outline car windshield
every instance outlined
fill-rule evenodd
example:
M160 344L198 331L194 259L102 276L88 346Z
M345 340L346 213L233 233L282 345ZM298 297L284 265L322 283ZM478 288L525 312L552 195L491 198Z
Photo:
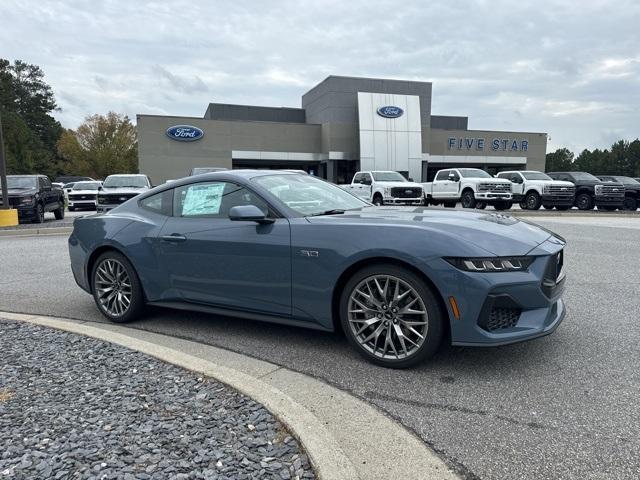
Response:
M525 179L530 180L552 180L552 178L545 174L546 173L538 172L521 172Z
M281 203L304 216L310 216L326 214L335 214L368 206L369 204L335 185L312 176L299 174L274 174L254 177L252 181L264 188Z
M461 168L463 169L459 169L460 175L465 178L493 178L491 175L484 171L479 169L467 168Z
M103 188L115 188L132 187L134 188L147 187L148 185L146 177L142 176L133 175L129 176L111 176L107 177L103 184Z
M36 177L32 177L8 176L7 179L7 189L31 189L37 187L37 181Z
M407 179L397 172L393 171L377 171L372 173L374 180L378 181L389 182L407 182Z
M74 184L73 189L74 190L98 190L99 184L100 183L92 182L79 182Z
M598 182L600 181L598 178L591 174L584 172L573 172L575 173L571 173L571 175L575 180L592 181Z
M640 182L639 182L633 178L624 176L617 176L611 178L611 181L614 181L625 184L640 184Z

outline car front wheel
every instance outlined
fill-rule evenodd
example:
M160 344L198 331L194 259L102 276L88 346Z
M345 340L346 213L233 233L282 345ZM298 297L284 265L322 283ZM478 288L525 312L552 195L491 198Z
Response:
M144 297L138 277L131 263L120 253L113 251L102 253L95 263L92 273L92 289L95 302L102 314L113 322L122 323L134 320L140 316L144 309Z
M532 210L536 210L540 209L541 205L541 200L540 195L536 192L529 192L526 196L525 201L527 208L528 209Z
M463 194L461 198L461 203L463 208L475 208L476 206L476 200L473 192L469 190L468 190L463 193Z
M391 265L377 265L362 269L349 280L344 288L340 303L340 315L343 328L349 341L363 357L373 363L392 368L405 368L418 364L434 354L442 339L444 316L437 301L435 292L417 275L406 269Z

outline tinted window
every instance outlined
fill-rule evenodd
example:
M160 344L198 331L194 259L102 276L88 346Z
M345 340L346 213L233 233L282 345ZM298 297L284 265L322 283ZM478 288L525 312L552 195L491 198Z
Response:
M51 183L48 178L44 177L38 177L39 179L40 187L42 188L51 187Z
M386 181L403 182L407 182L406 178L401 175L400 173L392 171L375 171L377 172L372 172L373 176L376 181Z
M103 188L123 188L130 187L135 188L148 187L149 185L148 180L146 176L138 175L114 175L106 178L103 184Z
M168 190L145 198L139 201L139 205L143 208L164 215L170 216L172 212L173 190Z
M361 183L363 179L364 175L363 173L359 173L355 175L354 178L353 182L356 183Z
M551 180L551 176L550 178L547 174L540 172L522 172L522 175L528 180Z
M441 170L443 171L439 171L435 179L438 180L447 180L450 171L448 170Z
M372 183L371 176L370 174L366 173L364 173L362 179L362 181L368 184L370 184Z
M236 184L225 182L202 182L176 188L174 196L174 215L181 217L207 217L228 218L230 209L235 206L244 205L255 205L268 215L269 211L268 207L262 199L252 192Z
M593 181L599 181L599 179L591 174L584 172L575 172L571 174L576 180Z
M100 185L99 183L95 182L78 182L73 185L73 190L97 190Z
M37 188L36 177L7 176L7 189L30 189Z

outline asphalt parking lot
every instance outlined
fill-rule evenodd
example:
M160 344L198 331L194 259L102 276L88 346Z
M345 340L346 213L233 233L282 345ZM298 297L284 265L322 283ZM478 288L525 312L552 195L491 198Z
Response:
M553 335L523 344L491 349L445 348L431 361L413 370L397 371L376 367L360 359L341 336L223 317L156 309L132 327L184 337L252 355L323 379L379 406L409 427L451 463L458 465L470 478L579 479L637 478L640 467L640 358L638 316L640 309L640 216L603 217L591 216L537 217L533 220L563 235L569 242L566 255L568 284L565 296L569 312L565 321ZM76 287L69 268L65 236L0 237L0 310L62 316L103 323L90 296Z

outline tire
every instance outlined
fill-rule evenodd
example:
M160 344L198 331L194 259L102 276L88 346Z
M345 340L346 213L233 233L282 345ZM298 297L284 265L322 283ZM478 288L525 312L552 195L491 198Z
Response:
M58 209L54 210L54 212L53 212L56 219L56 220L60 220L64 219L65 214L65 210L64 203L62 203Z
M475 208L477 202L476 201L473 191L469 190L467 190L463 192L461 199L461 203L463 208Z
M44 208L42 204L38 203L34 211L34 223L40 224L44 222Z
M577 195L575 200L575 204L579 210L591 210L594 208L593 201L590 195L586 193L582 193Z
M444 201L443 204L445 208L455 208L456 206L456 202L454 201Z
M637 199L633 197L625 197L623 208L624 210L631 211L635 211L637 208Z
M482 210L486 209L487 205L487 203L485 202L477 202L476 205L476 209L480 209Z
M408 270L394 265L382 264L364 268L353 275L346 284L340 300L340 318L343 329L351 345L365 358L372 363L391 368L406 368L420 363L433 355L441 344L445 316L437 299L436 294L419 276ZM415 300L414 305L420 305L414 309L425 314L416 313L402 314L392 309L407 309L411 300ZM398 284L398 295L408 294L397 303L393 300ZM400 329L406 340L400 340L395 329ZM406 325L402 321L425 322L420 324ZM425 338L422 339L408 328L412 328ZM378 331L378 337L368 338ZM391 349L387 339L393 341ZM366 300L372 296L374 301Z
M559 211L566 211L570 209L571 207L568 205L564 205L560 206L556 206L556 209Z
M555 206L549 205L543 205L544 209L548 210L552 210L554 207ZM561 208L562 207L556 207L559 211ZM566 209L570 208L567 205Z
M525 202L528 210L539 210L541 206L541 200L540 196L537 192L533 191L529 191L531 192L528 192L525 198Z
M497 210L501 211L511 209L512 205L512 203L507 201L499 201L494 204L494 209Z
M527 205L526 202L522 201L523 202L519 202L519 205L521 209L525 210L527 209Z
M125 323L138 319L143 313L145 306L144 294L136 272L130 262L121 254L115 251L107 251L99 256L95 262L91 274L91 284L94 300L99 310L108 319L116 323ZM121 297L113 297L109 300L114 287ZM113 289L110 291L100 291L101 287ZM129 298L128 306L124 299Z
M374 196L373 201L372 203L377 206L381 206L384 204L382 196L378 194L377 194L375 195Z

